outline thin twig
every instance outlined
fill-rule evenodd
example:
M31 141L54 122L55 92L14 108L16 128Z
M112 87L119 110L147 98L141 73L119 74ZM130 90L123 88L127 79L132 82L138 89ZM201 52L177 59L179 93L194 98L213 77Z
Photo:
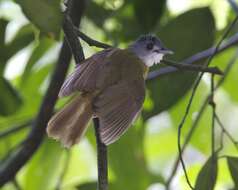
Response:
M211 157L212 161L211 174L210 178L211 176L211 181L214 182L215 180L215 164L216 160L215 151L215 121L216 105L214 99L214 74L212 74L211 79L211 94L210 98L209 103L212 108L212 115L211 132L211 151L212 159Z
M215 118L217 122L221 128L222 130L234 145L237 150L238 150L238 141L235 140L232 136L226 129L225 127L216 113L215 114Z
M12 181L13 184L16 190L22 190L22 189L19 184L16 178L15 177Z
M205 68L201 65L189 64L177 63L173 61L169 60L162 60L162 62L163 64L171 66L176 68L180 70L190 71L203 72L214 74L221 75L223 75L223 72L217 67L209 67Z
M198 77L196 80L192 89L192 91L188 104L186 108L185 113L178 127L178 147L180 159L185 176L186 180L188 184L191 189L194 189L189 179L186 168L185 163L182 156L181 139L181 132L184 124L189 113L194 97L197 89L204 73L202 72ZM220 46L223 41L228 35L229 33L236 23L238 19L238 17L236 17L232 23L228 28L224 34L214 50L213 54L212 54L204 65L205 66L207 67L211 62L220 47Z
M7 136L22 130L31 125L32 124L32 120L28 121L27 121L21 124L10 128L4 131L0 132L0 138L2 138L7 137Z
M71 157L71 152L68 150L66 150L66 160L64 162L64 166L58 181L56 186L56 190L58 190L62 189L62 186L61 188L63 180L67 172L69 166L69 162Z
M94 46L100 48L105 48L103 49L109 48L113 47L112 46L105 43L100 42L93 39L88 36L82 32L77 28L74 27L74 29L78 37L79 37L84 41L90 46Z
M99 120L98 118L94 118L93 120L94 124L96 140L97 144L97 153L98 171L98 190L108 190L108 171L107 154L107 149L106 145L101 142L99 128Z
M218 154L221 150L222 152L222 150L224 146L224 135L225 133L223 129L221 129L220 138L220 147L218 148L217 152Z
M215 151L215 113L216 105L214 101L214 75L212 75L211 78L211 94L209 102L209 104L212 108L212 120L211 135L211 144L212 155L214 155Z
M193 124L190 129L186 137L185 138L183 145L181 149L181 153L183 154L183 153L194 133L197 128L200 118L201 120L202 115L205 110L208 103L209 98L206 98L206 99L202 105L193 123ZM179 153L175 161L170 174L167 180L166 185L166 190L168 190L170 189L170 185L176 173L180 162L180 158Z
M205 99L194 121L192 126L191 126L187 135L185 138L182 148L181 152L183 153L184 152L186 147L191 139L194 133L197 128L199 121L201 118L209 101L211 95L208 95ZM227 65L227 66L224 71L224 75L219 80L216 85L214 90L216 91L224 82L229 74L238 57L238 51L236 51ZM180 160L179 155L177 157L170 175L166 183L166 189L168 190L171 183L176 173L179 163Z
M238 16L238 7L237 3L233 0L228 0L228 1L230 5L236 13Z

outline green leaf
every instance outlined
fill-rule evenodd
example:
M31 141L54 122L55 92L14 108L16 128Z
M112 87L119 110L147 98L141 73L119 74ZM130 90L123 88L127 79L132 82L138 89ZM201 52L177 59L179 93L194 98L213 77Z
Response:
M52 0L54 1L44 0L39 1L31 0L19 0L17 1L21 6L23 11L29 20L36 26L44 33L48 35L57 39L59 38L60 30L61 29L62 15L60 8L60 0Z
M238 187L234 187L230 189L228 190L238 190Z
M158 32L158 35L167 47L173 50L176 53L171 57L173 60L180 61L198 52L208 48L213 45L215 27L214 23L214 19L209 9L207 8L199 8L187 12L177 17L169 23ZM147 86L150 92L150 96L154 102L154 104L151 110L144 113L145 118L148 118L163 111L168 109L180 100L186 93L191 87L197 74L198 73L185 72L179 71L179 72L158 78L157 80L148 81ZM156 66L152 69L159 69L161 66ZM204 62L200 62L201 65Z
M97 25L97 26L102 27L105 21L113 12L110 10L106 9L101 5L99 5L93 1L91 1L88 6L86 10L86 11L85 15Z
M6 56L4 52L5 52L5 35L6 29L8 22L7 20L1 18L0 21L0 50L1 54L0 59L0 75L2 75L2 73L3 73L6 60Z
M37 114L36 113L42 100L42 97L44 93L42 95L42 86L47 80L51 70L54 64L48 64L41 68L42 69L32 71L28 78L27 79L21 87L20 85L20 90L22 95L24 99L24 105L20 111L21 111L21 114L26 115L28 114L31 115Z
M18 93L5 78L1 77L0 78L0 92L1 90L0 97L0 115L6 116L12 114L16 112L22 103L22 101Z
M26 46L33 41L35 36L33 30L32 25L28 24L24 26L23 26L17 33L13 40L9 43L7 44L5 49L4 51L6 59L4 60L6 61L14 55L19 51L23 49Z
M196 180L195 188L193 189L198 190L213 190L215 186L216 182L218 169L217 164L217 156L216 153L213 157L211 156L207 161L200 171Z
M60 175L60 171L61 167L60 168L61 159L63 154L63 150L60 146L56 141L50 140L47 139L40 148L29 163L27 164L26 169L23 174L23 178L22 181L24 182L23 187L24 185L24 190L49 190L54 189L54 187L57 182L57 180Z
M5 38L6 27L9 21L2 18L0 18L0 48L2 48L4 46Z
M32 26L30 24L23 26L17 33L13 40L7 44L6 45L4 39L5 31L0 29L0 41L2 40L2 43L0 42L0 50L1 54L0 59L0 75L3 75L3 72L5 68L8 59L9 59L19 51L21 50L30 43L34 40L34 34ZM6 21L5 24L2 24L6 26ZM1 25L1 22L0 24Z
M227 161L231 175L234 182L235 186L238 186L238 158L236 157L232 157L228 156L227 159Z
M27 63L21 78L21 85L23 85L25 81L26 81L30 74L33 67L37 62L49 49L53 44L53 41L51 39L47 38L41 38L38 45L35 47Z
M151 184L157 182L163 183L164 181L160 175L156 176L151 174L148 170L146 161L143 149L143 141L144 131L143 124L138 121L136 125L131 127L120 139L120 140L114 143L108 147L109 158L109 162L114 174L115 174L116 180L113 184L116 186L111 189L117 190L125 189L130 189L143 190L147 188Z
M149 32L155 27L161 16L165 7L166 0L146 0L148 1L141 0L137 0L133 3L134 9L134 13L135 11L136 18L141 27L141 30L144 32Z
M80 185L76 187L76 189L81 190L91 190L96 189L97 185L97 182L93 182L89 183L85 183Z

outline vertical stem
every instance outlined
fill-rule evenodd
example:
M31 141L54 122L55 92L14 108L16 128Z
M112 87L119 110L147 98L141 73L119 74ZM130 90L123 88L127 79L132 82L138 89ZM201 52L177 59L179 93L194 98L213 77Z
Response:
M215 150L215 113L216 113L215 111L216 105L214 101L214 74L212 74L211 77L211 98L209 104L211 105L212 109L212 118L211 135L211 148L212 160L211 177L212 182L215 182L216 175L215 172L215 166L216 158L217 160L215 153L216 155Z
M106 145L102 143L100 139L99 128L99 121L98 117L93 119L94 124L96 137L97 147L98 177L98 190L108 190L108 175L107 156L107 149ZM75 59L76 64L80 64L81 61L85 59L82 47L79 41L75 32L73 22L71 22L70 17L66 16L63 24L63 28L68 42ZM72 6L73 1L69 1L67 6L71 5ZM77 1L75 2L79 2L81 1Z
M93 120L94 124L96 138L97 146L97 153L98 171L98 185L97 190L108 190L108 169L107 152L107 146L103 143L101 142L99 130L99 120L98 118L94 118Z
M214 100L214 76L212 73L211 80L211 97L210 102L209 102L212 108L212 121L211 136L211 140L212 140L211 142L212 148L211 147L212 155L213 157L215 153L215 108L216 106Z

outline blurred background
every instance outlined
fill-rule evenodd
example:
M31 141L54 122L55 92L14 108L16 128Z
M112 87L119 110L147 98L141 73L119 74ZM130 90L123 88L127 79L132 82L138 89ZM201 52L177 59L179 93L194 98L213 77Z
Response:
M42 10L40 6L37 11L28 11L37 9L30 0L0 0L0 169L17 150L20 144L27 136L31 128L31 124L38 112L47 87L62 44L63 34L57 19L48 19L45 29L50 26L52 30L46 30L36 23L50 11L58 10L59 6L63 7L63 3L59 1L52 3L45 0L39 1L55 8ZM94 39L123 48L142 34L153 33L159 36L166 46L176 53L168 59L180 61L215 45L236 15L226 0L128 0L87 0L80 26L80 30ZM181 72L166 75L147 82L147 95L143 112L132 128L118 141L108 147L109 159L109 178L111 190L164 190L170 176L178 155L177 140L177 130L186 108L191 92L191 88L197 73ZM34 155L17 174L16 178L0 188L6 190L50 190L54 189L73 190L91 190L96 188L97 175L96 145L93 127L90 127L82 141L69 150L65 149L57 142L46 137ZM215 144L218 149L221 143L223 147L219 153L218 166L218 173L215 190L237 189L237 179L234 174L238 174L238 156L236 138L238 141L238 63L235 61L221 86L217 89L215 94L216 112L227 132L224 136L221 128L216 122L215 129ZM196 125L193 135L185 149L184 158L190 180L194 185L201 169L211 154L211 134L212 112L211 106L207 105L201 114L200 109L210 92L210 75L205 74L195 95L192 107L184 126L182 133L182 142L186 137L192 126ZM237 54L236 45L215 56L211 64L225 70L230 61ZM176 173L170 183L171 190L183 190L189 189L180 164ZM84 51L86 58L101 49L88 46L82 41ZM62 107L67 100L65 98L57 102L56 108ZM238 29L237 25L230 31L230 36L234 35ZM233 157L233 168L226 155ZM220 80L222 76L215 76L215 83ZM74 68L74 61L72 60L70 71ZM151 69L160 69L160 65ZM204 177L205 182L211 180ZM204 60L196 63L203 64Z

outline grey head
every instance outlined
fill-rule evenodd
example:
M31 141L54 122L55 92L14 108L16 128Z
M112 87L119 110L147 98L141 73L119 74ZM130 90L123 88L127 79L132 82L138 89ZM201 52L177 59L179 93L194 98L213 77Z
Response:
M129 49L135 53L148 67L155 65L153 64L158 64L162 60L164 55L169 54L173 54L173 51L170 50L165 47L162 43L155 35L149 34L150 35L145 35L141 36L134 42L129 46Z

